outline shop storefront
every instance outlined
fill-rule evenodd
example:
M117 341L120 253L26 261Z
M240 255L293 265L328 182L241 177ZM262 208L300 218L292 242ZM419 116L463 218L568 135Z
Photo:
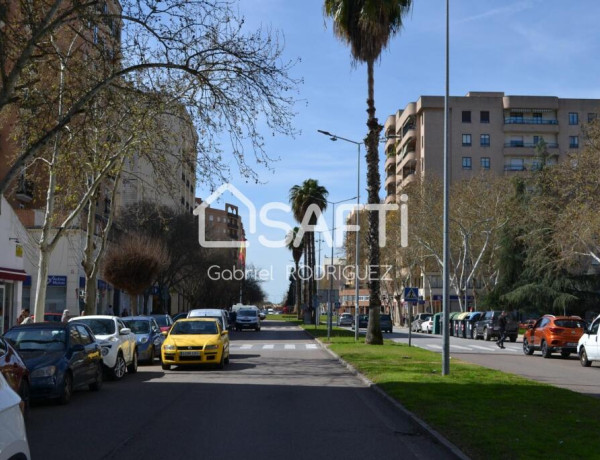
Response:
M24 270L0 267L0 331L3 333L15 324L17 316L20 315L22 298L21 299L22 283L26 277Z
M62 313L67 307L67 276L57 275L49 275L47 281L46 295L45 312ZM34 305L33 304L35 293L35 288L32 284L31 276L27 276L23 284L23 302L24 308L30 308L33 314Z

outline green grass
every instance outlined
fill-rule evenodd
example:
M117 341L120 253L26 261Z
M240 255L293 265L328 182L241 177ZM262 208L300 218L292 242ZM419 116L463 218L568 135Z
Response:
M600 400L567 390L532 381L512 374L508 374L452 359L449 376L441 376L441 355L422 349L386 340L383 346L366 346L362 340L355 342L353 332L334 327L328 347L375 383L384 391L430 425L474 459L524 459L537 458L567 459L578 458L588 459L600 457ZM301 325L313 336L324 340L327 334L325 326ZM292 315L288 320L284 315L283 319L301 324ZM595 378L595 371L590 369L590 378Z

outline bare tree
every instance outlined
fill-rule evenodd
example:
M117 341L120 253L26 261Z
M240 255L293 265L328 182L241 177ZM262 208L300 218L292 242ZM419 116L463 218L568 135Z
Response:
M131 299L131 314L137 314L137 307L136 296L140 294L154 282L159 274L169 263L169 255L163 244L156 240L140 234L130 234L125 236L116 244L109 246L104 263L104 278L114 286L128 293Z
M0 193L34 159L42 155L44 147L48 145L109 86L118 87L133 85L141 91L158 92L173 101L178 101L189 109L198 133L199 168L210 172L215 181L228 176L230 168L217 139L223 132L229 136L229 151L243 176L258 180L258 176L247 160L245 149L252 151L256 163L267 164L270 159L265 151L261 130L288 135L295 133L291 122L294 101L292 95L298 83L289 73L293 62L283 60L280 35L269 30L246 31L243 18L238 17L231 2L216 0L124 0L118 3L95 0L84 2L25 0L12 2L0 10L0 118L7 122L13 122L24 104L32 111L55 102L32 97L31 90L43 84L57 84L56 68L51 65L56 52L52 42L68 40L75 35L74 50L77 59L94 72L70 75L68 99L64 97L59 115L32 136L16 138L14 145L18 151L7 174L0 180Z

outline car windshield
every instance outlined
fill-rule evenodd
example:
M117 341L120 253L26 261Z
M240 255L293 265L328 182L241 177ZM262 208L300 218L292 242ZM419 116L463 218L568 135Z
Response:
M381 320L386 321L390 321L391 319L390 315L381 315L380 318Z
M63 351L66 347L66 333L64 328L28 328L24 329L20 328L6 333L4 337L12 344L14 348L21 352L26 351Z
M124 320L125 325L129 328L136 334L150 334L150 322L143 320Z
M218 333L218 331L216 322L208 321L179 321L174 324L171 330L170 335L213 335Z
M115 323L112 319L104 318L82 318L75 321L80 322L85 324L89 326L92 331L95 335L110 335L115 333Z
M172 325L170 324L172 323L168 320L170 319L169 317L164 315L159 315L161 316L153 316L157 322L159 326L163 327Z
M554 324L558 327L571 328L584 328L585 324L585 322L581 320L572 320L568 319L570 320L556 320Z
M237 315L239 316L256 317L257 315L257 311L253 310L239 310Z

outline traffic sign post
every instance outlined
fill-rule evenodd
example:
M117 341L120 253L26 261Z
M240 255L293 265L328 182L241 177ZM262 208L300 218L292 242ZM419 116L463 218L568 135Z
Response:
M409 330L408 337L408 343L409 347L411 346L412 336L412 312L413 304L417 303L419 299L418 288L416 287L404 287L404 300L407 304L408 312L408 326Z

